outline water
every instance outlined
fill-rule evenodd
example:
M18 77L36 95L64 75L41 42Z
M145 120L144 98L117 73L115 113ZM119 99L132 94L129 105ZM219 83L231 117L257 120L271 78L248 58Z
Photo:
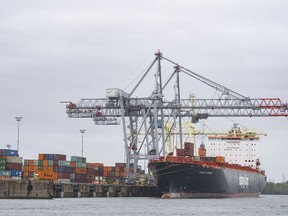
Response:
M254 216L259 215L263 216L267 215L271 216L278 215L288 216L288 196L266 195L262 195L258 198L244 198L222 199L172 199L150 198L67 198L48 200L0 200L0 215L6 216L10 215L25 216L34 216L38 215L45 216L56 216L61 215L70 216L79 215L83 216L90 215L112 216L116 215L127 216L155 215L172 216L187 215L216 216L220 215L226 216L237 215Z

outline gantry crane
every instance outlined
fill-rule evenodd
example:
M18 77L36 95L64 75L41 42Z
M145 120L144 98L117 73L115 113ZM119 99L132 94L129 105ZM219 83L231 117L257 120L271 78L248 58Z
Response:
M188 121L196 123L201 119L205 119L209 117L271 117L288 116L288 105L284 103L278 98L258 98L252 99L244 96L211 80L204 77L168 59L160 52L155 53L155 58L130 93L117 88L111 89L106 89L106 98L83 98L77 103L68 102L66 106L66 112L69 118L93 118L96 125L118 125L122 122L126 160L127 177L134 178L139 160L155 159L168 154L165 147L169 141L168 139L173 132L173 130L178 131L177 145L181 148L183 147L183 124ZM180 73L190 76L200 81L222 93L220 97L216 99L197 99L193 98L185 99L181 99L180 94ZM136 97L133 95L137 89L156 64L155 83L155 87L151 95L146 97ZM174 66L174 70L165 83L162 80L162 61L168 62ZM174 87L173 98L170 100L165 98L164 93L174 77ZM133 173L128 172L130 164L134 164ZM172 123L169 128L167 132L167 126Z

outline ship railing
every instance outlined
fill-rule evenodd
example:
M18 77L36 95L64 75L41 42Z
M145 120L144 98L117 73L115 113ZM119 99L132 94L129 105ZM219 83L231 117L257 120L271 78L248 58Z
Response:
M154 160L150 160L151 163L159 163L166 162L179 163L194 164L198 164L203 166L204 167L211 167L215 168L220 167L233 169L238 170L248 171L250 172L259 173L259 169L255 169L249 166L244 166L237 164L230 164L226 162L216 162L199 160L195 160L191 157L177 156L171 156L164 158L165 157L161 157L158 159ZM265 171L261 169L260 173L264 175L265 175Z

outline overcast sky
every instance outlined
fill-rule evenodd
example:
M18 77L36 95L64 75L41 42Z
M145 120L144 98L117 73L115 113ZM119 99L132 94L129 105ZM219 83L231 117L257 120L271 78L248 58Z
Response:
M37 159L39 153L59 153L68 155L81 155L81 134L79 129L86 129L84 140L84 154L90 162L104 162L107 166L124 160L124 146L121 126L95 126L92 119L69 119L65 112L65 106L60 101L77 101L81 98L105 98L105 89L115 87L124 89L154 60L154 52L160 49L165 56L194 71L251 98L278 97L287 103L288 99L288 12L288 1L242 0L236 1L194 0L154 0L138 1L134 0L78 1L69 0L29 1L0 0L0 97L1 101L0 112L0 148L5 148L8 143L16 150L17 136L17 123L14 116L23 116L20 126L20 155L27 159ZM233 120L251 129L256 129L269 133L261 142L262 168L266 169L268 180L282 181L282 174L288 179L288 119L283 118L212 118L205 122L210 128L230 128ZM201 90L207 88L191 79L185 79L185 87L199 98L212 98L215 91ZM141 93L149 96L153 90L147 89ZM188 93L181 94L188 99ZM203 122L198 127L203 127Z

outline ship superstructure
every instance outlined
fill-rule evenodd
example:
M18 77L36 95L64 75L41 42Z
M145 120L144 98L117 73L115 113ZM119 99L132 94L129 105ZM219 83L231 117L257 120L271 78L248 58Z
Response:
M221 156L225 157L226 162L230 164L237 164L243 166L248 166L256 169L259 167L260 159L259 147L260 139L260 135L266 135L263 133L257 133L253 131L245 130L241 128L236 124L234 124L230 131L225 134L217 135L212 135L208 136L208 141L206 144L206 152L207 156L213 156L211 157Z

